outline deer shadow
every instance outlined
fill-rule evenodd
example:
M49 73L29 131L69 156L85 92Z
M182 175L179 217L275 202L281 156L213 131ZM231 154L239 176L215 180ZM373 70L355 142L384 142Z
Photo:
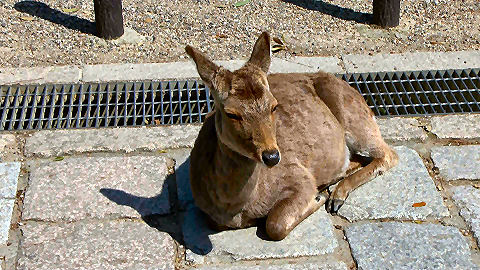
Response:
M189 175L190 157L187 157L180 165L176 166L175 174L169 175L165 180L163 184L161 193L155 196L150 198L133 195L121 190L105 188L100 189L100 193L116 204L130 207L137 211L148 225L162 232L166 232L181 245L183 245L197 255L206 255L212 251L214 247L210 239L211 235L218 233L218 231L211 229L208 216L204 213L195 205L190 187ZM265 231L264 220L259 220L256 234L260 239L269 240ZM166 205L170 205L171 211L167 213L164 209Z
M28 14L35 17L38 17L56 24L61 25L69 29L78 31L83 33L92 35L96 35L96 28L95 23L88 20L64 13L58 10L54 9L43 3L35 1L22 1L14 4L14 9L20 12Z
M369 24L372 22L373 16L372 14L361 12L359 12L349 8L342 7L319 0L282 0L282 1L296 5L303 8L315 11L318 11L325 14L344 20L349 21L355 21L356 23Z
M168 175L163 184L161 193L153 197L144 197L133 195L121 190L116 189L104 188L100 189L100 193L111 201L117 204L130 207L137 211L148 225L162 232L167 233L180 244L198 255L205 255L211 252L213 247L208 235L218 233L209 228L206 215L194 205L189 183L189 158L184 162L176 167L175 174ZM164 210L167 204L171 207L169 213Z

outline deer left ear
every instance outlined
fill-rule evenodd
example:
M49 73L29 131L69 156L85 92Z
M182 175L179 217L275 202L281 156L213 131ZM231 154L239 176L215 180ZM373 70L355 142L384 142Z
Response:
M269 32L263 32L259 37L256 42L254 46L253 51L250 58L248 62L257 66L263 71L267 74L271 63L271 58L270 37L268 33Z
M192 58L196 65L198 73L202 79L203 80L208 83L212 83L213 82L215 73L219 68L215 63L211 61L208 57L198 50L188 45L185 48L187 54Z

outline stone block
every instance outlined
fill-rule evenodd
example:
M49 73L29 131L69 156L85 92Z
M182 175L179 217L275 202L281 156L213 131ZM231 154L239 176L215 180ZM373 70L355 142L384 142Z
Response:
M407 270L416 269L424 269L428 270L432 269L479 269L472 261L471 252L467 239L463 236L457 228L444 226L436 224L418 224L394 222L377 223L354 224L346 228L346 236L351 248L353 257L358 265L358 269L366 270L385 269L403 269Z
M60 161L42 161L38 163L30 162L31 169L28 188L25 196L24 203L23 219L28 220L61 221L73 221L90 218L117 218L124 217L133 218L155 214L166 214L170 212L170 206L167 183L165 179L170 175L173 162L163 157L145 156L134 156L130 157L84 157L66 158Z
M398 165L385 173L368 182L351 192L344 204L339 210L339 214L351 221L367 219L376 219L387 218L423 220L429 217L439 218L448 216L449 212L443 203L442 197L438 192L420 157L414 150L403 146L394 148L397 152L399 156L399 161ZM411 205L425 201L426 205L422 207L414 207Z

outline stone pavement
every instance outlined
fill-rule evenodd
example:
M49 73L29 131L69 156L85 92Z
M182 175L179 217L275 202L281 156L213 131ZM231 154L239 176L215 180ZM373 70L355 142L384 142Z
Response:
M285 239L279 242L266 241L263 227L221 232L208 230L203 214L194 205L188 181L189 153L199 129L199 125L143 128L121 128L5 133L0 136L1 159L0 168L0 262L3 269L245 269L480 269L480 131L480 115L452 115L439 117L377 119L384 137L398 152L401 161L397 167L352 192L337 216L331 216L322 208L303 222Z

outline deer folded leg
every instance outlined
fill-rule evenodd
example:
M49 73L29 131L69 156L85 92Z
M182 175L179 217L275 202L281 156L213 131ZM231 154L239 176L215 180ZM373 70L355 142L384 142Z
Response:
M284 239L298 224L317 210L326 202L326 196L316 195L316 189L311 189L304 192L294 192L288 197L277 202L268 215L266 222L266 232L271 239L276 241Z
M377 176L383 174L383 173L396 165L398 161L398 156L387 144L383 144L380 151L375 151L375 156L369 164L357 171L341 180L338 185L330 196L326 205L327 211L331 213L337 213L339 209L343 204L350 192L358 187L371 180Z

